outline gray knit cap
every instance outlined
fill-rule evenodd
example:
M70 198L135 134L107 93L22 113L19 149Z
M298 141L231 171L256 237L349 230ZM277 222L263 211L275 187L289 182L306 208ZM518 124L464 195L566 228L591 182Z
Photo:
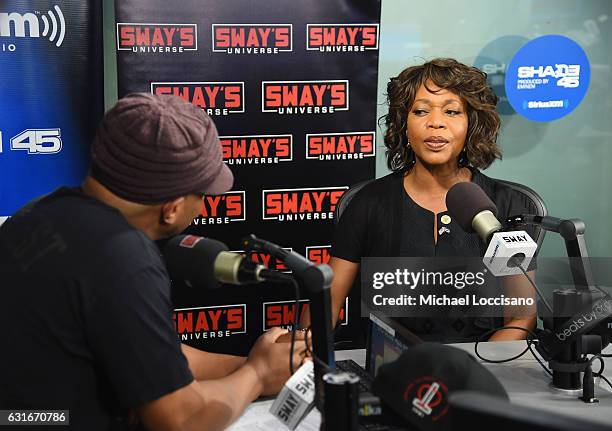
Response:
M219 194L230 190L233 183L233 175L222 159L221 149L216 128L211 118L202 110L176 96L133 93L122 98L107 112L98 128L91 150L92 163L91 172L93 177L121 198L134 202L146 204L160 203L192 193Z

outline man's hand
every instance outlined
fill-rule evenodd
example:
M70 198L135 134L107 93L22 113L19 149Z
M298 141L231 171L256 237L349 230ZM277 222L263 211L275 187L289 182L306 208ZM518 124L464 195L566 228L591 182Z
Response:
M277 342L278 338L288 331L274 328L258 338L244 365L228 376L218 379L194 382L169 394L163 396L138 408L137 411L146 429L153 431L196 430L219 430L224 429L239 416L249 403L261 395L269 395L277 393L289 377L289 343ZM294 365L298 366L302 359L305 349L304 340L296 341L293 359Z
M297 344L298 339L300 341L306 341L306 346L311 350L313 345L312 342L312 330L301 329L296 331L295 338ZM280 335L277 339L276 343L291 343L291 339L292 335L290 331L288 333ZM311 357L311 351L307 350L304 355L304 358L308 358Z
M286 342L290 344L292 335L291 331L282 334L277 338L276 342L278 343L282 343ZM310 331L306 331L305 329L298 329L295 334L295 338L296 342L299 341L304 341L306 333L310 334ZM309 340L309 346L311 340L309 336L308 342Z
M281 336L290 338L290 333L286 330L278 328L273 328L261 336L260 336L250 352L246 365L254 368L263 386L261 393L264 395L272 395L278 393L286 381L289 377L289 363L290 343L282 342L278 342ZM302 339L296 341L292 358L295 370L299 367L304 357L306 349L305 343L302 335Z

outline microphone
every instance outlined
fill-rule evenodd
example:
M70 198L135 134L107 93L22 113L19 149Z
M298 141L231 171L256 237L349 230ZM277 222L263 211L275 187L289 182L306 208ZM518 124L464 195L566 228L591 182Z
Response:
M488 246L483 259L485 266L496 276L501 276L521 274L520 266L527 268L537 249L537 245L526 231L503 231L502 226L497 217L497 207L477 184L469 182L456 183L446 194L446 205L448 210L465 232L471 233L476 232L482 240Z
M315 386L314 365L312 361L307 361L293 374L285 384L270 409L270 413L286 426L289 430L294 430L304 418L305 418L315 405Z
M333 336L331 324L331 302L330 291L333 272L330 266L326 264L315 264L294 251L288 251L273 243L251 235L242 240L244 249L251 250L264 251L284 261L285 265L292 271L300 286L306 289L310 302L312 338L313 342L313 353L317 360L315 367L315 391L319 396L314 398L319 410L323 409L323 385L322 378L325 366L335 368L335 358L333 344Z
M222 242L194 235L180 235L171 239L166 245L163 252L166 260L166 265L171 278L182 279L192 286L201 286L207 288L218 288L223 283L239 285L257 283L269 280L274 281L285 280L285 276L252 261L241 254L229 252L227 246Z

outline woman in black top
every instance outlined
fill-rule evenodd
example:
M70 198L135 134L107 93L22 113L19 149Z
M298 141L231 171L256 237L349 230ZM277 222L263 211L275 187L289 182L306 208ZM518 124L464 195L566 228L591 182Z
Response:
M389 111L385 117L386 129L387 164L393 173L368 184L356 195L340 218L332 247L330 264L335 274L332 286L332 309L337 314L358 274L360 258L371 256L444 257L478 257L484 255L485 247L476 234L465 233L449 216L445 203L446 192L456 183L471 181L481 186L498 207L498 217L503 221L507 216L529 212L529 206L518 193L481 173L478 168L485 169L497 158L502 158L496 142L501 121L495 110L498 98L486 82L486 75L479 70L450 59L436 59L422 65L407 68L387 84ZM517 316L505 309L499 318L408 319L407 326L425 339L450 342L477 340L485 331L504 325L516 326L533 329L536 321L535 309ZM522 275L503 277L502 288L511 296L533 297L532 289ZM526 332L514 329L496 331L489 340L525 339Z

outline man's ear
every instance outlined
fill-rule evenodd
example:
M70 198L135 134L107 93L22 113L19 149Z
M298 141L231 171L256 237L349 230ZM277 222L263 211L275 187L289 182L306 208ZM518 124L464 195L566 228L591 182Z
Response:
M174 224L177 220L182 210L185 201L185 197L180 197L170 201L169 201L161 205L160 212L160 225L167 225Z

